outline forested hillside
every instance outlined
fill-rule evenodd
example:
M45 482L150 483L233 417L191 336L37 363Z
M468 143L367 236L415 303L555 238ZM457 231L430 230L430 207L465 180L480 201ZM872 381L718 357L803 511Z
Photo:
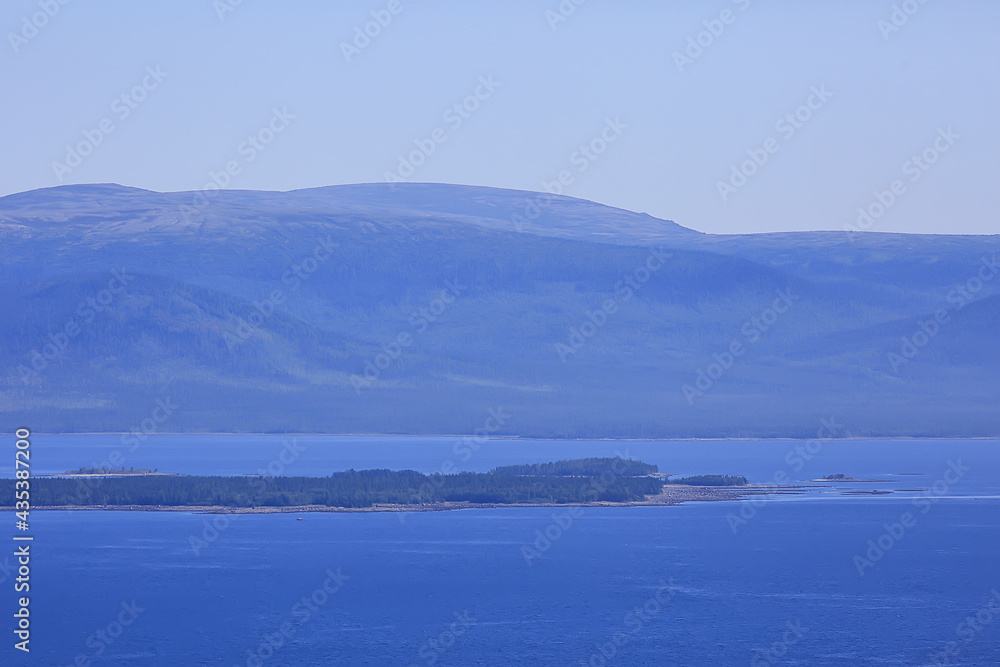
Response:
M694 232L671 222L575 199L496 189L423 184L339 186L291 192L157 193L110 185L56 187L0 198L0 341L0 429L29 426L36 431L161 431L497 434L551 437L811 437L832 416L840 426L832 436L893 435L979 436L1000 434L996 397L1000 375L1000 279L993 278L1000 237L819 233L713 236Z

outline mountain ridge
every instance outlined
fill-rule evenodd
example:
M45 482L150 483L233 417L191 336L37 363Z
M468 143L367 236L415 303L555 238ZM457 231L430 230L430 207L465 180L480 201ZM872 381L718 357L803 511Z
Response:
M0 428L32 420L35 430L120 431L139 421L155 399L169 394L188 407L171 418L168 431L470 433L499 405L516 416L496 434L547 437L808 437L819 417L836 410L851 420L853 435L986 436L1000 434L1000 417L993 405L1000 361L994 352L999 280L982 281L969 303L911 360L894 372L887 360L913 325L941 308L1000 250L1000 236L913 237L866 232L853 241L836 231L712 236L640 214L577 199L473 186L363 184L278 192L223 191L196 202L197 193L161 193L112 185L64 186L0 197L0 301L10 315L0 326ZM684 393L736 343L745 348L694 402ZM135 281L99 312L87 302L102 297L112 273L124 269ZM539 196L543 212L518 232L509 216ZM64 348L46 348L71 320L81 328ZM795 296L786 313L770 312L781 289Z

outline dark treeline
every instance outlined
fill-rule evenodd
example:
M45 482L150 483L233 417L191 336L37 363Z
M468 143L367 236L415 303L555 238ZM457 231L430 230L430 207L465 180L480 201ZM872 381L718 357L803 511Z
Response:
M680 484L694 486L744 486L748 484L748 480L743 476L717 475L699 475L669 480L670 484Z
M79 506L193 506L272 507L311 505L351 508L369 507L376 503L407 504L462 502L494 504L616 502L636 501L662 490L662 481L649 477L620 476L525 476L500 473L472 473L424 475L414 471L351 470L326 477L244 477L144 476L94 478L35 478L31 485L32 506L74 505ZM14 506L14 479L0 480L0 507Z
M632 459L614 458L600 458L593 457L544 463L512 465L495 468L492 472L496 474L504 474L530 476L592 476L599 477L608 473L626 477L646 476L658 472L658 466Z

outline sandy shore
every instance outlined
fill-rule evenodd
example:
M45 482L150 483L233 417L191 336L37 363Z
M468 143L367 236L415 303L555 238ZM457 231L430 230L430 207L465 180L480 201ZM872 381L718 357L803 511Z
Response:
M886 479L869 479L849 478L833 479L820 478L816 479L808 480L810 482L835 483L898 483L900 480Z

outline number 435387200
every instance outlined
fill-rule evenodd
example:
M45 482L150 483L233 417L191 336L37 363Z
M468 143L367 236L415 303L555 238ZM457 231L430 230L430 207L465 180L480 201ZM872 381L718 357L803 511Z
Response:
M16 445L17 449L15 454L16 498L16 510L18 510L17 519L27 522L27 514L30 507L30 453L28 449L29 444L26 438L18 440Z

